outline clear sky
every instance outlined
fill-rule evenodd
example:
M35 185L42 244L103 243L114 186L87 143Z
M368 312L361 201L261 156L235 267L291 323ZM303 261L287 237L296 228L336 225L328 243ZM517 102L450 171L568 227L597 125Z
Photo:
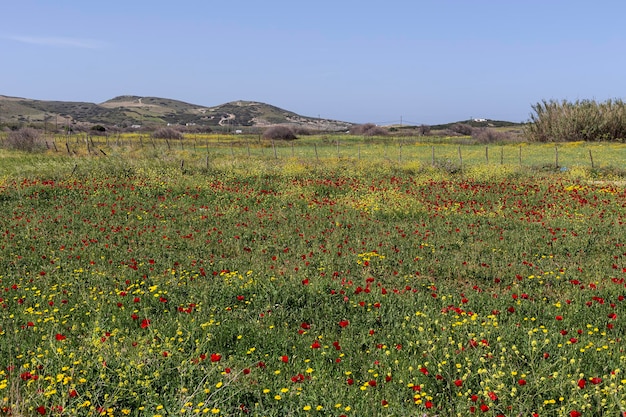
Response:
M600 101L626 97L626 3L622 0L411 0L333 0L300 1L266 0L179 1L111 0L3 0L0 9L0 94L43 100L85 101L99 103L119 95L157 96L210 107L234 100L262 101L303 115L355 122L437 124L478 117L519 122L528 120L532 105L544 99L594 99Z

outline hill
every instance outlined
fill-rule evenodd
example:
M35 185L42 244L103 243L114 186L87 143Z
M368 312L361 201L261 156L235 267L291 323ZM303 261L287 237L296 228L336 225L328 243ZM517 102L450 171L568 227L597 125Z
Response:
M168 124L230 129L239 128L263 127L279 124L288 124L298 127L327 131L340 131L349 129L352 123L304 116L268 104L251 101L235 101L211 107L202 106L171 99L154 97L144 97L129 95L119 96L99 104L83 102L49 101L4 96L0 95L0 124L13 125L38 124L61 126L71 124L99 125L123 127L137 126L156 127Z

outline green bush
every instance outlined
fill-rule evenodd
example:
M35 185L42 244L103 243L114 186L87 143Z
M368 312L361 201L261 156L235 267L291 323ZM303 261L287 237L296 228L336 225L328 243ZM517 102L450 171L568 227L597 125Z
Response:
M550 100L545 100L532 106L533 113L525 131L525 135L529 141L546 142L587 141L618 141L623 142L626 138L626 104L621 100L611 100L601 103L591 100L579 100L575 102Z

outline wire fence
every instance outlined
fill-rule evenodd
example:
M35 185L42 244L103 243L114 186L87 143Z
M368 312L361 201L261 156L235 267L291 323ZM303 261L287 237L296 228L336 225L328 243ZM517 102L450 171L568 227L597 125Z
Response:
M607 168L622 168L626 160L626 143L577 142L553 144L537 143L519 143L483 144L473 143L469 139L420 137L412 138L397 138L385 137L371 138L348 136L317 136L291 141L265 140L258 136L187 135L181 139L159 139L147 134L125 134L102 136L83 134L62 135L47 135L44 139L46 148L50 152L74 156L85 155L104 157L129 151L154 156L184 152L187 158L196 160L201 159L208 161L218 159L296 159L312 162L334 160L375 162L380 161L402 164L412 163L461 169L474 165L503 165L524 168L566 169L570 167Z

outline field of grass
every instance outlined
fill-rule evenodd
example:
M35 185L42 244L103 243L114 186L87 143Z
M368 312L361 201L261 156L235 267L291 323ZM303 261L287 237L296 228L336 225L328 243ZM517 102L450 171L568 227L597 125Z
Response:
M520 145L527 162L519 167L519 145L494 146L488 163L484 145L406 142L387 143L363 140L337 145L333 138L311 138L295 145L243 142L236 147L219 138L190 141L179 146L124 141L93 146L74 142L68 155L63 141L43 155L0 151L0 415L47 415L160 416L183 415L254 416L616 416L626 411L626 323L626 194L619 159L626 149L618 145L562 145L558 149L561 169L554 166L554 146ZM510 163L500 163L500 147L511 151ZM590 168L589 149L593 151L596 167Z

